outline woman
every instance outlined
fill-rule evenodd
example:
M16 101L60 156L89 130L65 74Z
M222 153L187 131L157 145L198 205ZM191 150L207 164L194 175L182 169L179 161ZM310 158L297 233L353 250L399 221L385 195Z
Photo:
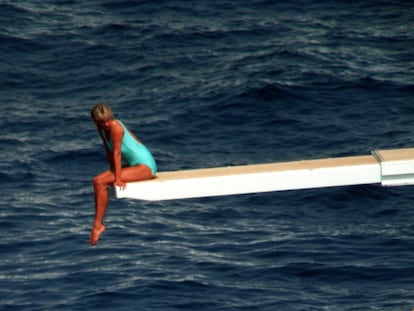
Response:
M112 111L108 105L101 103L93 107L91 112L91 116L95 123L105 146L106 156L111 168L93 178L96 214L90 237L90 244L95 245L106 228L103 221L107 209L109 198L109 188L111 185L120 187L123 190L126 186L126 182L150 179L154 177L157 169L155 160L147 148L125 127L121 121L115 120ZM128 165L122 167L122 160Z

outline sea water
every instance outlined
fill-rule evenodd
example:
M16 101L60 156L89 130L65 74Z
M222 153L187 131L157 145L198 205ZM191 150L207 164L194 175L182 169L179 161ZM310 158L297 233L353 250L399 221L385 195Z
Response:
M380 1L240 0L236 1L30 0L0 1L0 111L1 115L0 208L0 310L411 310L414 306L414 193L412 187L384 188L372 185L157 202L110 199L105 232L95 248L87 244L94 215L92 177L108 168L103 146L89 115L91 107L101 101L108 103L118 117L147 145L157 160L160 171L370 154L371 150L414 147L414 111L414 4L410 1L384 0Z

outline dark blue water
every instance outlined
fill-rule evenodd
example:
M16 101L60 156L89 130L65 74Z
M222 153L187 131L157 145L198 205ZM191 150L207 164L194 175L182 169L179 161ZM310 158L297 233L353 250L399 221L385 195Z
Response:
M385 188L375 185L159 202L111 199L106 221L108 229L95 248L87 244L94 213L91 178L107 167L103 147L88 114L98 100L109 103L116 114L154 152L160 171L367 154L376 149L414 147L414 4L410 1L313 1L309 0L271 1L266 0L208 1L8 0L0 2L0 95L1 101L0 160L0 308L6 310L411 310L414 306L414 192L412 187Z

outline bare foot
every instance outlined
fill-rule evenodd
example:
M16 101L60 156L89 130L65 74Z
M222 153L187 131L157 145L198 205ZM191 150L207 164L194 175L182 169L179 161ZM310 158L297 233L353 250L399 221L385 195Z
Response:
M102 233L106 230L106 226L102 224L103 225L99 228L97 228L93 227L91 232L90 239L90 244L92 245L96 245Z

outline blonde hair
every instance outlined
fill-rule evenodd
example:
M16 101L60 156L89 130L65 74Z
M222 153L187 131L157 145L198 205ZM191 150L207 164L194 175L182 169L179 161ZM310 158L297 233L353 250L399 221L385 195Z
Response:
M113 113L110 107L104 103L99 103L93 107L91 111L91 116L94 121L105 120L109 119L113 119Z

